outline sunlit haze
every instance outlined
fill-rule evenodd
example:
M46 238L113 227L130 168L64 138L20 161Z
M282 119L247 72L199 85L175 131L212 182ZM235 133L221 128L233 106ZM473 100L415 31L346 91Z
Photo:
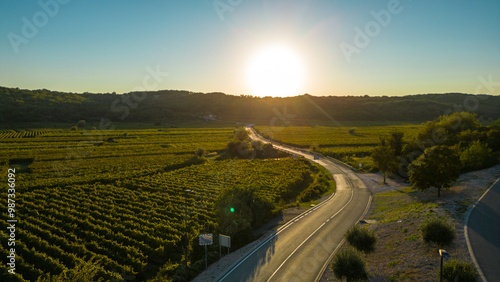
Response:
M299 56L285 46L273 45L260 50L250 61L247 76L248 76L249 92L257 96L272 96L283 97L300 95L304 93L302 88L304 77L304 67Z
M222 92L235 95L274 96L315 95L399 95L454 92L500 94L500 87L494 85L500 78L500 1L412 1L408 0L346 1L301 1L279 0L237 1L215 0L187 1L95 1L42 0L38 1L1 1L0 39L0 86L72 92L123 93L140 89L152 90L175 89L199 92Z

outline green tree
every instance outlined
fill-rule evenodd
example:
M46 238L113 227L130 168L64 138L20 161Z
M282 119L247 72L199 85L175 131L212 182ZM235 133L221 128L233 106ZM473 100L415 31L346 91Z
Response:
M389 142L390 147L394 150L394 154L397 156L401 156L402 154L403 148L405 144L404 139L403 141L404 133L405 132L399 131L392 131L389 136L388 142Z
M392 148L387 140L383 138L380 138L380 141L376 148L372 152L371 157L373 161L375 166L383 173L384 180L384 184L386 184L386 176L388 172L392 172L396 169L398 164L394 149Z
M465 171L477 170L491 166L495 163L495 159L491 149L485 144L479 141L474 141L468 148L464 150L460 156L460 160Z
M472 132L481 127L480 123L476 117L476 114L467 112L460 112L441 116L436 120L427 122L417 135L417 143L421 143L427 146L430 144L434 145L443 144L452 145L458 143L458 139L461 132L469 130Z
M486 141L488 145L492 150L496 151L500 150L500 129L494 128L493 128L489 130L486 135L487 135Z
M447 146L442 145L436 146L426 149L422 155L416 160L411 163L409 167L410 182L420 190L426 190L431 187L436 187L438 190L438 197L440 197L440 192L442 188L449 189L459 176L461 167L460 163L460 159L455 150Z
M481 127L481 126L477 118L477 114L468 112L459 112L461 113L456 112L449 115L444 116L440 116L438 124L446 130L448 134L454 135L459 133L463 131L469 130L473 131Z
M242 127L240 127L234 130L234 136L237 140L242 141L248 140L249 139L249 135L246 129Z
M244 186L235 186L224 189L216 199L214 206L217 217L218 228L221 233L233 236L239 240L241 244L248 243L252 238L252 228L258 227L271 218L274 207L273 203L268 199L256 193L255 188ZM239 244L235 240L234 244Z
M348 282L351 281L360 281L368 279L368 273L366 269L366 263L362 255L358 251L351 247L351 248L340 250L335 256L331 264L331 268L334 274L337 279L341 280L345 278Z
M204 148L198 147L195 151L195 156L199 157L200 158L205 156L206 152Z
M85 128L86 124L86 121L84 120L79 120L77 124L77 126L80 130L81 129Z

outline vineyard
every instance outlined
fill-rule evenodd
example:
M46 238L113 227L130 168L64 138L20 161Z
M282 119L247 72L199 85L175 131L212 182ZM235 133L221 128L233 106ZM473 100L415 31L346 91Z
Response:
M355 128L347 127L327 127L323 126L307 127L279 127L257 126L254 128L263 135L284 144L287 144L304 148L314 148L320 153L337 158L341 158L354 155L359 157L369 155L373 147L376 146L381 136L387 136L393 131L400 131L404 132L404 139L408 141L412 139L421 127L420 125L393 125L389 126L381 126L359 127Z
M288 190L300 183L311 170L307 162L290 158L261 160L228 160L199 163L193 162L195 149L200 147L210 152L222 152L232 137L233 128L209 129L177 129L87 131L49 130L32 138L6 137L0 139L0 165L5 173L8 168L16 168L16 217L18 221L16 231L16 276L7 274L6 257L9 253L7 243L7 216L5 212L0 213L2 272L9 279L15 281L35 280L52 275L57 275L93 258L99 262L99 270L96 278L143 281L154 277L160 268L176 267L183 260L184 214L189 221L190 250L196 249L196 236L201 233L213 231L216 223L212 204L221 190L233 186L251 186L259 195L277 203L283 203L282 198ZM6 189L2 189L3 202L6 207ZM186 196L185 190L195 191L194 195Z
M48 133L52 131L50 130L23 130L19 131L13 130L0 130L0 139L11 138L33 138L38 136L42 136Z

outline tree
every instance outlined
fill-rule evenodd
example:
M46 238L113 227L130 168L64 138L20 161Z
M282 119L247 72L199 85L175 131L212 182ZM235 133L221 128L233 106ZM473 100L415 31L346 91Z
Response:
M488 145L492 150L496 151L500 150L500 130L495 128L491 128L487 133L487 137L486 141Z
M204 148L199 147L195 150L195 154L197 157L201 157L200 158L205 156L206 152Z
M403 148L405 143L403 142L404 132L400 131L392 131L390 134L388 141L390 146L394 151L394 154L397 156L401 156L402 154Z
M479 140L472 143L468 148L464 150L460 156L460 160L465 171L469 171L476 170L488 167L495 163L495 159L491 149L490 149L487 144L482 144Z
M383 173L384 179L384 184L386 184L386 176L388 172L392 172L396 169L398 164L395 153L394 149L392 148L387 140L383 138L380 138L380 141L377 147L372 151L371 157L376 167Z
M86 121L84 120L79 120L77 124L77 126L80 130L81 129L85 128L86 124Z
M409 167L410 182L420 190L426 190L431 187L436 187L438 190L438 197L440 197L440 192L442 188L449 189L459 176L461 167L460 163L460 159L457 153L451 147L440 145L426 149L422 155L416 160L411 163Z
M439 117L439 125L445 129L449 134L455 135L463 131L470 130L474 130L481 127L476 113L464 112L459 112L461 113L456 112L449 115Z
M244 186L234 186L222 190L216 199L214 205L215 212L217 216L217 222L219 231L232 237L236 237L234 244L245 244L252 240L252 228L256 228L263 224L272 217L273 211L275 207L271 200L256 193L255 188Z
M240 141L245 141L245 140L249 139L249 137L248 133L246 129L242 127L240 127L234 130L234 137Z
M366 269L366 263L362 256L358 251L351 247L351 248L340 250L335 256L331 264L331 268L334 274L337 279L341 280L345 278L347 281L351 281L368 280L368 273Z

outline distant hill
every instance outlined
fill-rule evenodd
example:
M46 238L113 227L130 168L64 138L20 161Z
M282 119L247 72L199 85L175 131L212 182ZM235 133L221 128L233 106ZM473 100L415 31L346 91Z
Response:
M5 125L11 122L35 122L39 121L56 122L76 122L80 120L95 122L105 118L113 121L166 123L180 121L198 120L202 119L209 120L236 121L282 125L289 122L296 125L307 124L314 122L347 121L422 121L431 120L454 111L472 111L477 113L479 118L485 120L495 120L500 118L500 96L463 94L459 93L412 95L393 97L346 96L342 97L335 96L319 97L306 94L294 97L280 98L224 95L224 93L197 93L186 91L166 90L143 93L134 92L121 95L113 94L93 94L87 93L79 94L58 92L47 90L28 90L0 87L0 122Z

